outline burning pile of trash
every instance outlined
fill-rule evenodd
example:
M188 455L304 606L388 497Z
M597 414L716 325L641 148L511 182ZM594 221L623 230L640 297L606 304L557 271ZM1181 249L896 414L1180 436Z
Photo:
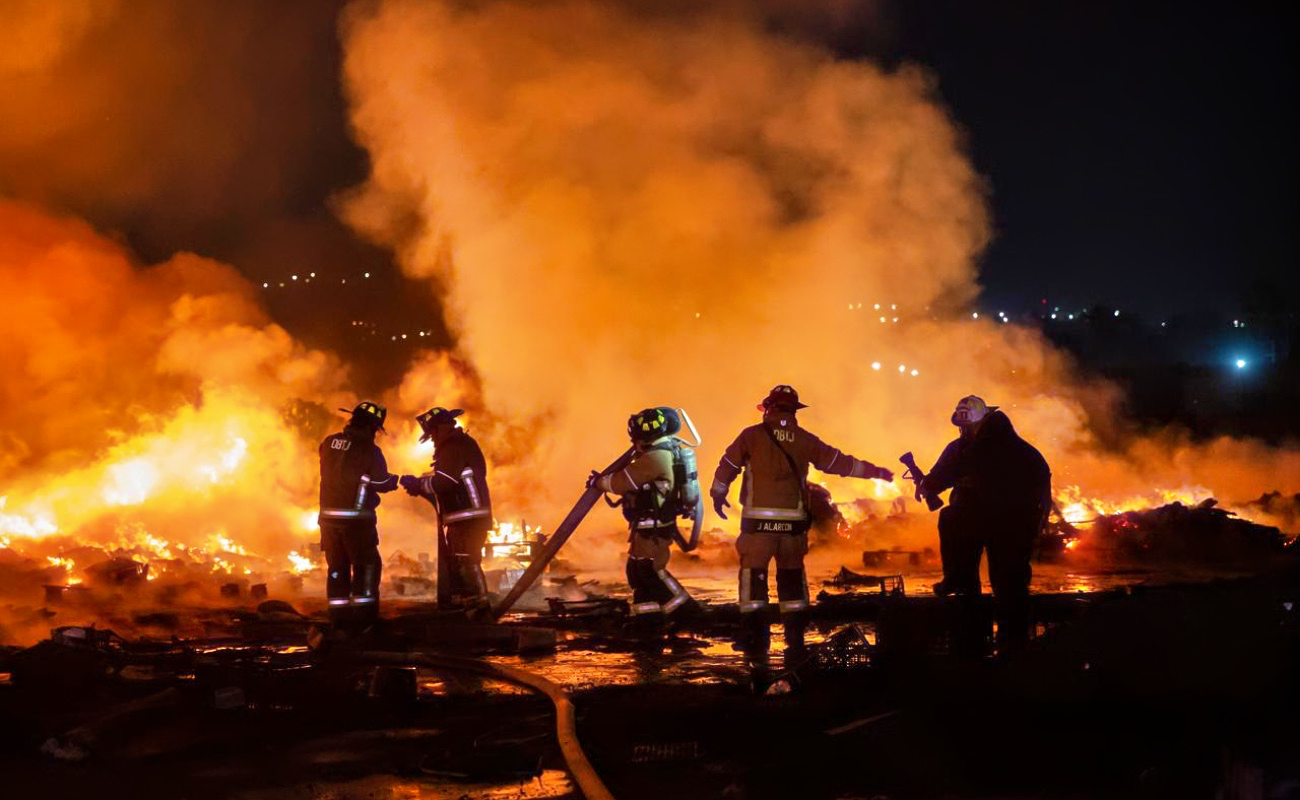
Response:
M1284 533L1276 527L1253 522L1219 506L1217 499L1209 498L1189 505L1178 501L1152 508L1100 515L1085 523L1074 524L1064 518L1051 520L1044 534L1041 550L1044 554L1082 562L1104 561L1143 564L1191 564L1228 567L1255 564L1295 550L1296 537Z

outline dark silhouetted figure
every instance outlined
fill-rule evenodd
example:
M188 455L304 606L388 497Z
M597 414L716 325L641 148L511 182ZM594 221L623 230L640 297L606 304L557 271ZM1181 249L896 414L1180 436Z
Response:
M975 395L961 398L950 420L962 431L946 448L917 491L937 493L952 488L948 506L939 513L939 533L944 579L934 587L937 594L980 595L979 566L982 552L987 550L989 578L992 585L999 652L1009 652L1021 648L1029 638L1029 589L1032 551L1051 505L1051 478L1049 466L1037 449L1017 435L1007 415Z

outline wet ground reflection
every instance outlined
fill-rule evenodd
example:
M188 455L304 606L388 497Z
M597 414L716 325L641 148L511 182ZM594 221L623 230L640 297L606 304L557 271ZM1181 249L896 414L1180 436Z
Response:
M534 671L575 692L602 686L645 684L747 685L752 683L756 654L743 652L731 637L682 633L669 635L660 640L629 644L625 637L564 633L557 651L536 657L496 656L488 660ZM1097 592L1139 584L1204 579L1210 576L1131 569L1085 572L1059 565L1035 564L1031 591L1040 594ZM730 573L692 573L684 570L679 579L697 601L709 604L733 603L735 598L735 579ZM921 569L902 573L907 596L931 596L933 584L942 578L942 571ZM779 671L786 655L781 624L770 625L770 644L765 664ZM627 592L615 574L593 576L586 585L587 589L616 598ZM805 643L812 648L844 623L810 623L805 634ZM834 595L846 590L827 583L833 572L809 576L810 596L814 598L824 589ZM874 642L874 627L868 623L856 623L867 639ZM992 592L985 574L984 593ZM430 690L441 692L449 689L444 685Z
M468 797L477 800L543 800L575 797L575 786L567 774L559 770L545 770L538 777L525 781L505 784L493 783L450 783L418 779L396 779L390 775L376 775L349 781L330 782L314 781L302 785L281 787L273 790L262 789L252 792L233 795L231 800L276 800L280 798L298 800L463 800Z

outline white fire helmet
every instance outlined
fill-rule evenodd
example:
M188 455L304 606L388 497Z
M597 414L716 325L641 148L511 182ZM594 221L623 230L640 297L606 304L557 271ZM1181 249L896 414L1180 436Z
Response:
M971 395L962 398L958 403L951 417L952 424L961 427L971 426L979 423L990 413L997 410L998 406L988 406L983 399L977 396Z

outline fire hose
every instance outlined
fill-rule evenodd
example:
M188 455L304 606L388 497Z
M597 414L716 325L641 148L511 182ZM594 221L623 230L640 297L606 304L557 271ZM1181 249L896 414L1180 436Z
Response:
M435 670L467 672L504 681L531 689L548 697L554 705L556 713L556 733L561 752L569 771L586 800L615 800L597 774L582 748L577 735L575 709L568 695L562 687L537 674L510 666L494 664L471 658L425 653L399 653L372 651L361 653L360 658L370 663L400 666L421 666Z

